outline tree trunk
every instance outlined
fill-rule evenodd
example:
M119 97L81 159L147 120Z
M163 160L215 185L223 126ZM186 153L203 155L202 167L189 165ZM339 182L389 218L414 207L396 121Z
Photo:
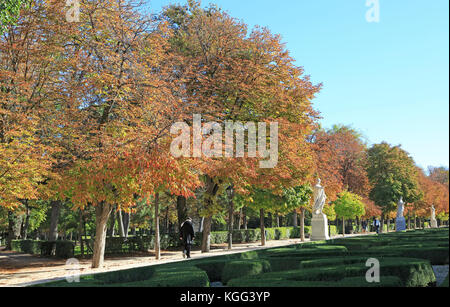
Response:
M234 210L234 204L233 200L234 194L231 198L229 205L229 219L228 238L228 250L231 250L232 248L232 242L233 228L234 220L233 216Z
M205 208L209 208L213 207L215 198L220 187L214 180L215 179L208 176L205 177L205 186L206 190L204 196L204 204ZM212 220L212 212L204 221L203 233L202 244L202 253L210 252L210 236Z
M239 211L237 230L241 230L242 221L243 215L243 209L242 207Z
M49 241L56 241L58 238L58 224L60 212L61 202L59 201L52 201L51 204L51 217L49 233L48 238Z
M111 214L111 218L110 220L111 222L109 230L107 235L110 237L114 237L115 233L116 214L116 212L114 208L113 209Z
M408 230L411 230L411 217L409 213L408 214Z
M21 224L22 218L15 215L13 211L8 211L8 233L6 245L6 250L11 250L12 248L12 240L16 240L19 238L21 230Z
M83 231L83 221L82 212L80 209L79 214L79 239L80 243L81 257L84 257L84 248Z
M266 244L265 230L264 217L264 209L260 209L260 221L261 239L261 246L265 246Z
M305 209L303 208L301 208L300 217L300 238L302 242L305 242Z
M155 242L154 246L155 250L155 256L156 260L159 260L161 256L160 251L160 240L159 221L159 195L158 191L155 195L155 201L154 199L155 208L154 206L155 222Z
M186 198L182 196L178 196L177 199L177 208L178 224L180 228L181 226L187 219L188 218L187 213Z
M128 238L129 227L131 218L131 213L125 212L124 211L123 217L124 233L124 237L127 238Z
M96 206L96 234L95 238L93 255L92 264L92 268L99 268L103 267L104 259L105 248L107 228L107 223L110 214L112 210L112 206L108 204L102 202Z
M387 219L387 233L391 232L390 231L390 220L391 220L389 216Z
M345 238L345 220L346 219L342 218L342 229L343 235Z
M118 210L117 213L118 218L118 222L119 234L121 238L125 238L125 234L123 218L122 210Z
M29 224L30 215L30 211L28 203L28 200L25 200L24 202L26 209L26 213L24 225L21 232L21 236L23 240L25 240L27 239Z
M297 227L298 225L298 215L296 210L294 210L293 213L293 218L292 223L293 227Z
M169 211L169 206L167 206L165 214L164 226L164 230L166 234L170 233L170 228Z
M203 227L202 245L201 249L202 253L206 253L210 251L210 236L212 220L212 216L209 216L204 218Z
M383 233L384 231L384 215L381 216L380 224L380 228L379 233Z
M245 230L247 230L247 208L248 207L244 206L243 211L243 225Z

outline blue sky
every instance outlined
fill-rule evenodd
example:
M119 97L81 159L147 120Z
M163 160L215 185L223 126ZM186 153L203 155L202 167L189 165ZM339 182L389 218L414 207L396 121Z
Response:
M449 0L380 0L380 23L370 23L366 21L366 0L215 0L207 1L203 0L201 4L215 3L235 17L252 26L256 25L267 26L272 32L281 34L291 54L314 82L324 84L323 89L314 101L315 108L322 112L322 126L330 127L334 124L350 125L363 133L370 144L385 141L395 145L399 144L412 155L418 165L425 168L430 165L449 166L449 15ZM149 4L150 10L156 13L163 7L171 3L186 3L182 0L150 0Z

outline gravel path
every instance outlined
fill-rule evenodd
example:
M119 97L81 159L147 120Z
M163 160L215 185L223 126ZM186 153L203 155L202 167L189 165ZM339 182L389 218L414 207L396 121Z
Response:
M9 251L5 251L0 247L0 287L11 286L24 286L51 281L64 279L67 273L66 260L61 260L41 257ZM161 256L161 260L157 261L151 254L143 256L125 257L106 257L104 267L100 269L91 269L91 259L85 259L79 260L80 275L115 271L174 262L183 261L182 253L177 251L162 251ZM240 253L248 251L255 250L286 246L301 243L300 239L290 239L292 240L267 241L266 246L262 247L257 243L233 244L233 251L228 251L226 245L213 245L210 253L203 254L198 250L191 251L191 255L194 259L198 259L229 254ZM346 235L346 237L361 236L359 235ZM306 242L310 242L307 238Z

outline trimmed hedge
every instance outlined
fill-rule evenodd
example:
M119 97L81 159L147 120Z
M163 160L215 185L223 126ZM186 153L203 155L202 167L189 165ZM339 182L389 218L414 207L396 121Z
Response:
M270 271L270 263L266 260L237 260L231 261L226 263L222 273L222 282L225 284L230 280L234 278L258 275L265 273Z
M112 284L125 283L141 281L148 280L154 275L155 271L155 267L144 267L142 268L137 268L115 272L103 273L95 275L95 279L99 281L103 284Z
M106 286L117 287L209 287L209 280L206 272L195 267L189 266L183 266L176 265L171 267L164 266L162 267L147 267L114 272L91 275L81 277L80 283L69 283L65 281L61 281L53 282L41 285L36 285L33 287L102 287Z
M75 246L74 242L70 241L41 241L41 255L44 256L55 256L59 258L73 258L74 256L74 250Z
M199 263L195 264L196 267L206 272L210 282L216 282L221 281L222 277L222 273L224 268L226 264L229 260L227 259L217 259L215 260L203 261Z
M29 254L41 254L41 242L43 241L27 240L12 240L11 243L11 247L13 251L21 252Z
M273 286L273 281L284 281L282 286L289 286L290 283L310 281L317 282L336 282L351 277L360 278L364 278L368 268L364 264L342 265L332 265L324 267L318 267L280 272L272 272L259 275L255 277L240 278L241 281L231 280L226 286L236 286L239 284L245 283L248 287L264 285L265 286ZM402 258L386 258L381 260L381 276L397 276L402 282L402 286L411 287L425 287L435 284L436 279L431 266L428 261L418 259Z
M415 233L395 233L378 236L368 236L327 241L311 242L299 245L220 256L206 259L198 259L149 267L81 277L81 284L70 284L64 281L56 283L47 284L47 286L71 286L82 287L86 286L159 287L208 287L210 282L221 281L228 287L423 287L436 285L436 280L429 259L436 250L447 250L448 259L448 247L442 246L448 239L448 230L422 231ZM377 258L380 262L381 283L368 283L365 277L368 270L366 264L367 258ZM405 252L409 257L400 257ZM278 233L283 236L283 230ZM444 252L438 257L444 257ZM416 258L409 258L412 254ZM421 255L420 251L426 254ZM425 259L415 259L421 257Z
M14 240L11 242L12 250L29 254L45 256L55 256L59 258L70 258L74 257L74 249L75 245L73 241L45 241L23 240Z
M281 278L276 278L260 280L251 280L251 287L300 287L304 288L347 287L401 287L402 283L401 279L395 276L382 276L379 283L367 283L366 278L356 277L345 278L336 282L316 281L303 281L285 280ZM248 287L248 280L244 279L232 279L228 284L229 287Z

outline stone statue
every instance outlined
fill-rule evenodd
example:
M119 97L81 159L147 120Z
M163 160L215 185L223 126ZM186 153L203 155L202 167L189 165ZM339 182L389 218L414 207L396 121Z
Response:
M404 204L405 204L402 197L401 197L399 202L398 205L397 217L403 217L404 215Z
M329 240L328 221L327 216L322 212L327 198L324 189L321 185L321 181L319 178L317 183L314 188L314 195L313 216L311 222L311 238L310 236L311 241Z
M435 205L432 205L431 210L431 228L438 228L436 216L436 210L434 206Z
M322 214L323 209L327 197L325 193L324 189L321 185L321 181L322 180L318 179L318 182L314 188L314 206L313 210L315 215L319 215Z
M406 230L406 221L404 217L404 206L405 204L403 200L403 197L401 197L398 203L398 208L396 222L396 230L397 232L401 232Z

